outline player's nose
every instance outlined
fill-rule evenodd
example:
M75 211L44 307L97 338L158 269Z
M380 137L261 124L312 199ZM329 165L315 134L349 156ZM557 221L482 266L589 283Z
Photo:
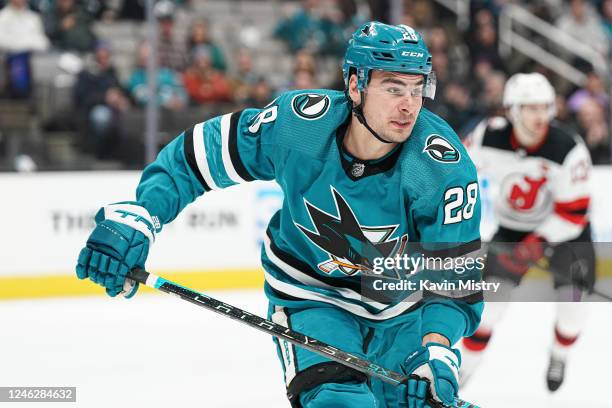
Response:
M418 106L418 102L419 102L417 97L408 96L403 98L402 98L397 107L401 112L413 114Z

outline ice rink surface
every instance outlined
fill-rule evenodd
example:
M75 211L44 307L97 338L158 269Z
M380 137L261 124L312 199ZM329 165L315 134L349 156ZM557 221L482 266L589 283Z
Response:
M287 408L280 365L271 338L262 333L168 295L140 294L130 300L101 297L0 302L0 386L77 386L77 403L53 403L51 407L151 407L242 408L246 407ZM612 305L607 303L590 303L590 313L585 331L576 346L568 366L566 381L558 392L552 396L546 391L544 376L552 334L553 305L545 303L517 303L512 305L492 339L487 357L461 396L487 408L545 407L564 408L603 408L612 406L604 397L610 386L610 371L612 367ZM265 316L267 304L262 291L223 291L211 293L213 297ZM40 407L41 403L0 403L0 407Z

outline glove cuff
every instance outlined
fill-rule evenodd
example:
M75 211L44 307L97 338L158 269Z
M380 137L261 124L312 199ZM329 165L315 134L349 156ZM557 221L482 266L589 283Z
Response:
M110 204L101 208L95 216L96 224L106 220L111 220L128 226L144 234L149 240L151 244L155 241L155 236L157 232L161 231L161 224L158 218L150 215L146 208L134 203L126 202Z
M429 362L433 363L434 360L438 360L442 362L448 366L451 370L454 377L457 382L458 380L458 372L461 365L461 356L459 351L451 348L442 344L431 342L424 345L427 349L429 356Z

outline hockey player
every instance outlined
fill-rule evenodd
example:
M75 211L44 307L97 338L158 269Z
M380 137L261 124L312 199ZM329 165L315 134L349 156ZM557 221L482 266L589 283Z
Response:
M156 160L145 169L136 192L136 201L105 205L96 215L96 226L78 258L77 275L103 285L109 295L133 295L138 286L125 277L129 268L144 267L148 251L163 226L173 220L186 205L209 192L252 180L276 180L284 191L284 203L269 223L262 251L266 294L270 300L269 317L276 322L393 369L416 375L404 387L394 387L283 341L276 343L292 407L425 407L427 395L452 407L458 388L459 353L450 347L463 336L471 335L479 323L482 306L482 292L453 299L422 290L398 301L384 303L363 297L360 289L362 271L370 271L376 259L403 254L407 242L426 244L453 243L435 253L460 257L480 247L480 214L476 170L454 131L440 118L422 107L424 97L434 98L435 83L430 54L420 34L407 26L391 26L371 21L355 32L349 44L343 65L346 92L323 90L292 91L281 95L263 109L247 109L207 120L186 130L160 152Z
M547 385L550 391L556 391L563 382L566 359L569 351L578 338L585 320L585 310L580 300L582 290L593 289L595 274L595 259L588 214L590 196L588 180L592 165L588 151L579 137L555 121L555 92L546 78L539 73L515 74L506 83L503 98L508 118L495 117L482 121L466 140L466 145L480 173L485 174L498 190L494 195L494 209L500 225L492 240L483 277L502 281L502 287L517 286L531 265L546 258L553 275L559 301L556 305L556 320L547 376ZM463 340L462 349L464 363L461 373L462 384L470 377L480 361L492 335L493 329L507 307L508 291L494 301L488 301L479 327L474 335ZM506 250L500 243L516 242Z

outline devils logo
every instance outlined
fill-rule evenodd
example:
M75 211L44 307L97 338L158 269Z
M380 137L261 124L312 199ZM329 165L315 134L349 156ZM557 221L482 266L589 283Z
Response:
M334 216L319 209L304 199L305 205L312 222L315 228L314 232L296 223L297 227L302 231L311 242L330 255L330 259L318 264L319 269L323 272L330 274L336 270L350 276L360 271L372 272L374 258L391 257L403 254L408 238L407 234L399 238L388 239L397 229L399 225L368 227L360 225L353 212L343 197L335 188L331 187L338 215Z

